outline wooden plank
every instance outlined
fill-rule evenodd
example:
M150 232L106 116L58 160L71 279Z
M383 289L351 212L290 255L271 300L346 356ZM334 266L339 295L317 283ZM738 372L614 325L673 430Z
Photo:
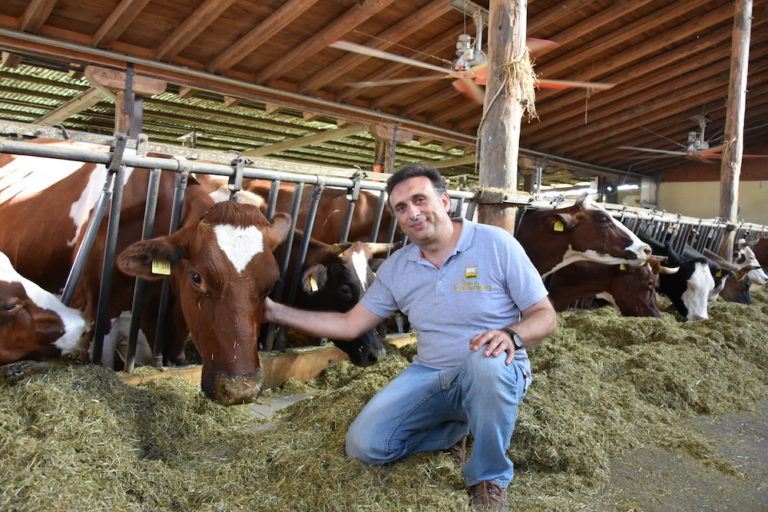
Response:
M355 6L350 8L341 16L323 28L318 30L313 36L305 40L281 58L266 66L263 71L256 76L256 82L263 83L276 79L295 68L299 64L313 57L330 43L346 34L396 0L364 0Z
M318 0L289 0L244 36L210 62L206 69L211 73L230 68L252 53L267 42L289 24L308 10Z
M103 23L97 31L93 38L93 46L102 47L109 47L128 27L134 20L145 6L149 3L149 0L122 0L118 6L114 8L109 16Z
M16 68L20 65L22 61L22 57L11 53L3 51L0 58L0 67L11 69Z
M393 46L399 41L419 30L452 9L450 3L443 0L433 0L415 12L391 27L378 34L376 38L366 43L367 47L380 50L385 50ZM299 91L312 91L320 88L352 69L356 68L372 57L358 54L348 54L337 60L333 65L327 66L300 84Z
M56 4L57 0L32 0L27 7L22 17L20 30L35 33L39 32L45 24Z
M312 380L330 365L348 359L347 354L333 345L327 345L319 347L309 347L298 349L290 349L284 353L276 352L260 352L261 367L264 374L263 385L265 389L280 386L290 378L305 382ZM119 378L127 384L135 386L160 378L179 377L195 385L200 385L202 366L191 366L183 368L176 368L164 367L161 372L150 375L138 375L122 372L118 374Z
M395 135L393 126L382 125L380 124L376 124L370 126L370 132L373 137L391 141ZM398 129L396 143L407 143L413 141L413 132L408 130Z
M68 101L41 117L35 122L46 124L54 124L59 123L80 112L89 108L104 99L105 95L98 89L94 87L87 90L77 95Z
M165 60L176 55L191 42L201 33L218 19L224 11L230 7L235 0L206 0L204 4L198 7L159 47L156 56L156 60Z
M413 333L407 333L405 334L392 334L388 335L385 339L385 343L392 345L398 348L401 348L418 342L417 336Z
M85 70L85 77L95 86L102 86L111 89L121 91L125 90L126 72L92 66L87 66ZM135 94L143 96L150 96L164 92L166 88L167 81L135 74L132 81L132 89Z
M303 137L285 140L277 143L264 146L244 152L244 156L263 156L294 148L307 146L331 140L335 140L353 135L359 133L368 131L367 125L362 124L353 124L345 127L329 130Z

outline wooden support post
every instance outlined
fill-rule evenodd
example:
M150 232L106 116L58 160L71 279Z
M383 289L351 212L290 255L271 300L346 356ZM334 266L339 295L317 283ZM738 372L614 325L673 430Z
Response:
M731 64L725 128L721 167L720 198L720 217L730 223L736 223L738 210L738 190L743 152L743 126L745 114L747 79L751 30L752 0L736 0L735 7L731 52ZM730 261L735 237L735 230L725 233L720 249L720 255Z
M517 165L521 119L524 110L516 87L507 87L508 76L505 70L506 65L520 58L526 50L527 2L523 0L491 0L489 8L488 43L489 47L489 66L484 108L484 116L478 136L479 141L480 187L517 190ZM515 208L501 205L481 204L478 211L479 222L500 226L513 233Z
M394 156L397 143L406 143L413 140L413 132L406 130L396 129L392 126L378 125L370 125L370 132L375 141L374 156L374 163L373 167L375 172L381 172L391 174L395 173L394 162Z

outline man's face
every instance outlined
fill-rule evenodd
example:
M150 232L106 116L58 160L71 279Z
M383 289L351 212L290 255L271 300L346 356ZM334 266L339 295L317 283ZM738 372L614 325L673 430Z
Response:
M446 222L450 223L450 218L447 213L450 205L450 200L447 194L438 195L428 177L418 176L406 180L396 185L391 194L389 200L401 230L412 240L417 243L431 240L440 226L444 226Z

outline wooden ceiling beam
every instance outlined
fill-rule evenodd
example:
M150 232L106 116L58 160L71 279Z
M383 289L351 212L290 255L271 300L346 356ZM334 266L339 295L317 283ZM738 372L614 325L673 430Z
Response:
M46 23L58 0L32 0L28 5L21 18L20 30L27 32L38 33Z
M590 65L584 66L581 71L568 75L568 80L590 80L599 77L603 81L610 81L604 75L613 72L614 81L626 82L629 78L621 78L621 74L615 72L616 69L633 64L642 59L656 54L665 48L701 36L702 31L706 31L711 27L732 18L733 14L733 6L731 2L718 8L700 15L690 20L669 28L655 37L621 51L610 56L603 56L599 59L593 59ZM632 25L617 30L602 37L600 41L623 40L622 34L625 30L631 31ZM555 63L544 65L536 71L545 77L556 78L549 70L554 69ZM542 101L557 92L542 90L539 97ZM684 4L689 5L684 2L675 2L667 9ZM630 71L636 75L638 66L633 65ZM576 56L581 53L578 49L572 52ZM658 18L655 14L653 17L658 24ZM584 53L591 53L588 49L584 49Z
M342 128L331 129L310 135L286 140L247 151L243 155L258 157L298 148L351 136L360 133L368 131L368 126L360 123L356 123Z
M622 84L630 84L640 77L649 75L658 77L657 71L682 60L689 58L696 58L703 51L714 46L730 37L731 27L721 27L690 42L663 52L659 53L660 48L654 48L650 58L640 59L633 65L605 77L604 79L618 84L613 88L591 96L590 103L622 97L630 98L634 91L631 87L622 86ZM584 92L568 92L562 91L561 96L545 102L537 100L537 108L540 118L549 124L558 122L574 110L583 112ZM532 126L531 130L535 131L546 128L537 124ZM655 44L663 44L660 40Z
M729 64L728 48L715 48L718 54L709 56L698 61L684 61L680 66L674 68L676 89L686 89L712 77L726 75ZM631 98L633 104L642 104L663 96L670 94L670 85L665 81L659 83L659 76L668 76L661 69L653 81L658 85L649 88L637 87ZM600 108L591 103L588 114L589 123L617 114L626 108L627 100L612 102ZM568 131L578 129L585 123L583 117L577 115L568 120L557 123L557 130ZM535 145L546 140L548 136L545 130L539 130L534 135L525 134L524 139L527 144ZM751 56L757 62L752 66L761 69L766 65L760 63L762 58L768 55L768 44L753 51ZM687 72L692 66L701 66L701 61L709 64Z
M662 91L666 85L668 91L669 83L674 83L679 87L696 82L696 79L686 79L687 74L690 70L700 66L702 62L715 62L719 59L729 58L730 47L720 43L725 41L730 37L731 31L730 27L723 27L715 31L704 35L701 39L657 55L651 59L638 64L630 70L618 73L629 77L627 82L632 84L632 88L617 87L593 96L589 99L589 120L594 119L592 114L603 106L613 104L623 106L628 102L637 103L636 99L650 84L657 85ZM574 102L570 105L560 100L537 105L541 120L524 128L522 134L526 144L542 140L546 133L571 120L583 123L583 108L578 108L584 101L582 96L578 105ZM768 31L761 31L753 40L753 55L765 55L768 51L768 47L758 48L757 43L768 40ZM722 69L728 69L727 62ZM643 70L645 75L637 76Z
M329 24L318 30L315 34L298 45L281 58L264 67L262 71L256 75L256 82L265 83L275 80L291 70L302 62L313 57L330 43L348 33L365 21L396 0L364 0L356 6L349 9Z
M417 11L399 22L383 31L365 43L365 47L381 50L386 50L393 46L399 41L419 30L452 9L450 3L443 0L432 0ZM373 57L341 51L344 56L335 61L333 65L327 66L300 84L299 91L313 91L322 87L350 70L354 69Z
M557 147L557 152L573 152L570 154L579 155L585 153L579 139L603 140L610 141L610 145L622 145L613 143L624 134L631 136L632 131L636 129L631 122L638 117L646 120L646 125L658 120L667 118L670 114L670 107L687 101L691 106L692 113L699 112L699 105L723 98L722 91L723 86L727 87L729 78L726 74L678 90L675 94L669 94L654 101L643 104L627 110L623 113L592 125L588 125L587 129L573 131L559 137ZM760 68L749 71L751 77L761 77L768 74L764 73L764 69L768 67L768 63ZM541 145L545 150L552 147L551 143ZM768 76L760 82L768 82Z
M191 15L185 19L183 23L161 44L157 51L155 59L159 60L166 60L175 56L207 28L211 25L233 4L235 0L206 0L201 6L197 7Z
M614 50L625 41L653 30L658 24L659 19L672 19L695 9L700 9L700 5L683 2L673 2L656 15L649 17L642 17L631 23L622 24L622 28L609 33L602 37L593 41L576 51L569 54L567 58L556 59L543 65L537 70L540 74L551 78L564 76L565 72L570 69L590 66L594 60L595 56ZM634 11L654 1L650 0L634 1L628 0L615 3L610 7L552 36L555 41L566 43L600 29L604 26L618 19L631 19Z
M99 28L93 37L92 45L98 47L109 48L115 40L119 38L122 34L135 19L141 11L149 2L149 0L122 0L117 7L112 10L109 16Z
M545 31L557 23L564 16L576 12L590 4L595 3L596 0L572 0L567 2L560 2L552 6L546 10L532 17L528 20L527 27L527 33L535 35L541 31Z
M319 0L289 0L246 34L208 64L206 70L212 73L231 68L266 43Z
M64 121L70 117L95 105L104 99L104 95L102 91L94 87L78 94L74 97L38 119L36 123L53 125Z
M438 92L426 98L417 101L402 112L403 115L408 116L418 113L423 113L427 114L433 107L444 106L446 101L455 100L460 93L451 87L449 87Z

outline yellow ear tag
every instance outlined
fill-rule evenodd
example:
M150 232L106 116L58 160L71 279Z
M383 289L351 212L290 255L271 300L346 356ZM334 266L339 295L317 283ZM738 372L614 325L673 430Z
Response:
M625 271L627 270L627 268L626 264L620 264L620 270Z
M170 261L163 259L152 259L151 271L153 274L164 275L171 275L171 265Z
M314 276L310 276L309 280L310 288L313 293L318 291L320 289L319 288L316 277L313 275Z
M559 220L554 223L554 231L561 232L563 232L565 227L562 221Z
M716 277L721 278L722 276L722 271L718 270L715 275Z

